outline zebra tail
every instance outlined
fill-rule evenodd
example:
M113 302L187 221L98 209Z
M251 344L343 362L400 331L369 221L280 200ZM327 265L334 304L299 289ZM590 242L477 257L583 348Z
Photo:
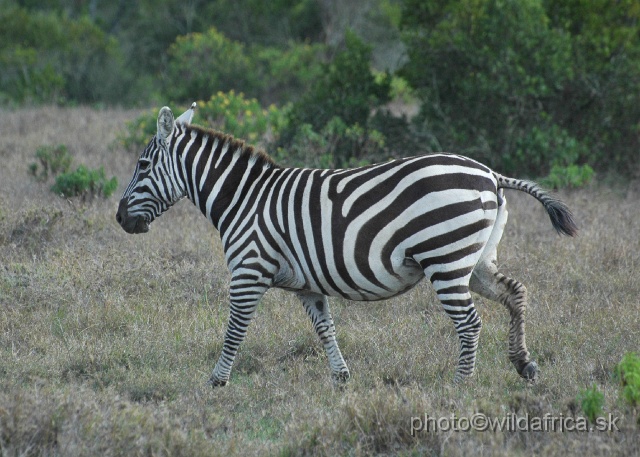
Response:
M578 229L571 211L566 204L542 188L536 183L532 181L522 180L505 177L495 172L494 172L497 182L497 188L504 188L513 189L525 192L531 195L541 202L548 214L555 230L560 234L573 237L577 235Z

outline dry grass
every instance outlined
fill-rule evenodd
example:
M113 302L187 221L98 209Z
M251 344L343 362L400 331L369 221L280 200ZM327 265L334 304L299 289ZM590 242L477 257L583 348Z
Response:
M111 146L133 111L44 108L0 113L0 428L1 455L434 455L494 455L640 455L638 413L619 400L620 389L611 372L624 353L639 350L640 193L631 186L625 194L598 187L562 195L575 212L583 230L577 239L557 238L539 203L527 196L509 192L510 221L499 252L503 270L527 285L531 300L528 316L528 343L543 372L535 386L521 381L507 359L507 313L498 305L477 299L484 324L475 377L463 386L451 385L457 354L457 340L451 324L425 283L399 299L373 303L353 303L331 299L339 341L354 378L343 391L332 386L327 360L298 301L290 294L271 290L264 299L239 356L229 386L213 391L204 385L219 354L227 317L226 290L229 278L215 231L189 202L182 202L153 224L149 235L129 236L118 227L114 218L118 196L86 203L61 199L26 174L38 146L65 143L77 164L104 165L108 175L117 175L122 190L128 181L136 156ZM605 395L605 412L619 416L621 431L612 433L448 432L410 434L411 416L468 416L479 411L498 418L510 412L535 416L580 414L574 399L579 391L596 383Z

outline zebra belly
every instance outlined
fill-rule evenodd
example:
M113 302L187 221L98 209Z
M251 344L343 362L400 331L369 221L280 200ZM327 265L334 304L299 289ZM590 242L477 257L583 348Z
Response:
M371 301L387 299L403 294L410 290L425 278L424 272L418 263L409 258L398 258L392 260L394 274L389 276L386 282L388 286L383 289L371 290L364 285L354 284L350 287L343 286L329 289L320 286L317 281L310 278L303 278L304 275L293 274L293 269L287 267L279 272L274 281L274 287L294 292L304 290L318 293L324 295L338 297L356 301ZM325 277L322 282L328 282Z
M425 278L424 272L418 263L412 259L404 258L393 262L395 275L387 281L388 286L383 290L376 290L375 292L362 288L350 291L349 297L344 297L359 301L369 301L386 299L401 295L409 291Z

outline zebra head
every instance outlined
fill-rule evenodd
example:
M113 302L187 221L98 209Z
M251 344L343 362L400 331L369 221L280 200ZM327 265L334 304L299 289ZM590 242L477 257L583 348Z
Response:
M165 106L159 112L157 123L157 133L148 144L142 153L136 165L133 176L120 201L116 216L116 220L127 233L146 233L149 229L149 224L185 195L185 186L181 179L178 170L177 158L169 148L173 137L178 135L180 129L176 128L176 124L190 124L196 104L194 102L190 108L175 120L171 109Z

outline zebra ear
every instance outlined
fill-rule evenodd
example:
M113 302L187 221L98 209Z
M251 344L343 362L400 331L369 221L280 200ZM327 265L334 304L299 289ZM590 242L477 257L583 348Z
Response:
M175 123L173 114L169 107L164 106L160 111L158 116L157 125L158 130L157 132L157 136L159 139L166 140L171 134L174 128Z
M196 106L196 102L193 102L190 108L182 114L176 119L176 123L181 123L185 125L186 125L190 124L193 117Z

